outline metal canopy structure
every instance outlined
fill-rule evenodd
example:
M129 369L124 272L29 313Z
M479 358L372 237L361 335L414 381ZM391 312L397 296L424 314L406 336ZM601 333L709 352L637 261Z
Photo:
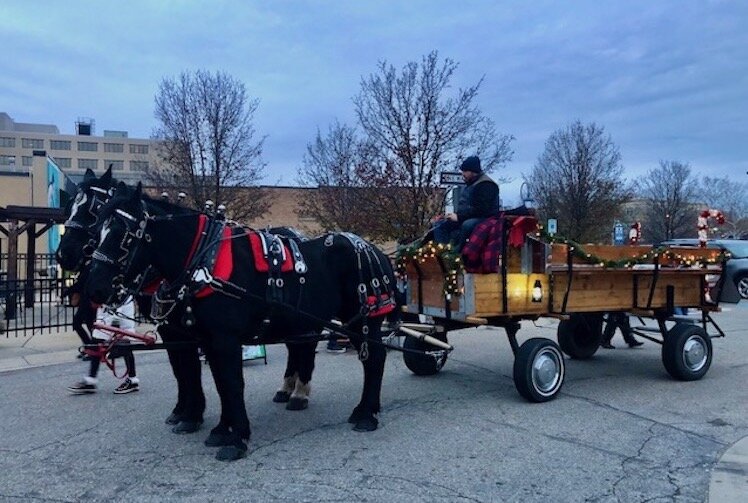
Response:
M34 265L36 261L36 240L54 225L65 222L64 209L56 208L11 205L4 208L0 207L0 232L8 238L8 261L7 280L11 283L18 279L18 237L24 233L27 233L27 245L26 278L30 280L34 278ZM31 280L27 281L27 286L24 290L26 306L33 306L34 300L34 294ZM8 306L8 312L13 312L10 307L15 308L15 306Z

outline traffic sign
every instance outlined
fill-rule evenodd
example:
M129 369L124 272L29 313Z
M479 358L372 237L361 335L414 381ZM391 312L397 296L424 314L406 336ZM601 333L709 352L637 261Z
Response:
M465 185L465 182L461 172L440 172L440 185Z
M625 243L624 226L618 221L614 226L614 245L622 245Z
M547 224L547 231L550 236L555 235L557 232L557 219L548 219Z

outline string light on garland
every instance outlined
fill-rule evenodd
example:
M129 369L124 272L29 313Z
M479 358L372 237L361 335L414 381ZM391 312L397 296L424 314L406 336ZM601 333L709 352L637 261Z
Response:
M572 240L556 235L549 235L541 229L537 234L538 239L550 244L566 244L573 257L585 263L598 266L602 268L631 268L636 265L660 261L661 265L671 265L685 267L703 267L716 264L730 258L730 253L714 250L715 254L705 257L698 257L693 254L685 254L674 251L667 246L662 246L641 254L637 254L617 260L612 260L597 256L585 250L582 245ZM443 286L443 292L448 299L459 296L464 293L459 280L461 275L465 270L459 254L455 252L450 244L438 244L430 241L422 245L416 242L398 250L396 257L396 272L403 279L407 279L407 267L409 263L422 263L439 258L445 270Z
M418 242L416 242L398 250L396 257L396 269L401 276L405 276L408 262L413 262L424 263L430 259L440 258L446 270L443 289L445 295L450 296L458 296L462 294L462 289L459 284L459 279L464 270L460 255L454 251L451 244L441 244L430 241L420 246Z

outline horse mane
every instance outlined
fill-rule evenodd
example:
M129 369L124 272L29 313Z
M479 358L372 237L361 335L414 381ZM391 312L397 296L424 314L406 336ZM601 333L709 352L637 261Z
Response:
M178 205L165 200L161 198L154 198L146 194L141 194L140 198L145 204L148 210L154 212L159 215L197 215L201 213L196 210ZM114 211L131 200L135 190L136 189L128 185L119 185L114 194L106 204L102 206L99 212L102 221L111 216Z

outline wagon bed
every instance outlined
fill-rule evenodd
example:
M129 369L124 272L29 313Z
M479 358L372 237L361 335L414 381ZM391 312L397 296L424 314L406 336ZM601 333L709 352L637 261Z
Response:
M718 336L725 336L709 314L718 310L723 279L721 273L725 258L717 251L709 249L677 248L657 249L644 246L621 246L587 245L582 251L578 245L545 243L529 235L520 248L504 246L495 273L482 274L463 272L434 248L404 263L404 279L406 285L407 313L430 316L433 323L433 334L445 343L447 330L485 324L505 328L515 355L514 381L520 393L531 401L547 401L560 391L565 371L563 353L576 359L590 358L601 344L604 313L621 312L655 320L655 325L634 328L635 332L663 346L663 362L668 372L677 379L692 380L702 378L711 363L712 349L708 327L715 327ZM516 338L520 320L533 320L542 317L559 318L558 343L542 338L531 339L519 347ZM438 361L406 354L406 365L417 374L437 373L446 360L444 355ZM699 316L688 319L675 314L676 308L690 308ZM427 344L410 341L409 347L426 350ZM670 329L665 322L675 323Z

